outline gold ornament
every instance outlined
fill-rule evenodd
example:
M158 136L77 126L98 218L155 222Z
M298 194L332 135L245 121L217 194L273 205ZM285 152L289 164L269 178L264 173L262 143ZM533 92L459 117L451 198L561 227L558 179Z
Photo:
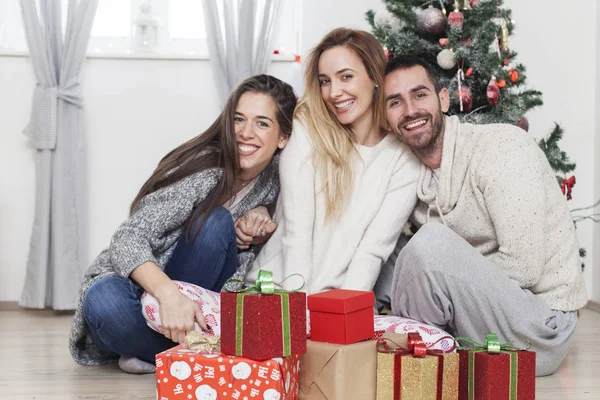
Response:
M509 49L509 31L506 23L505 21L501 28L501 36L502 50L504 51L508 51Z

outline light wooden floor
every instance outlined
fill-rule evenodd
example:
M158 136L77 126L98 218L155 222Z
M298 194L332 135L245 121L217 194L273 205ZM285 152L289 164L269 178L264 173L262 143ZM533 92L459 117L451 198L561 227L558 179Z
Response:
M48 311L0 311L0 400L14 400L123 399L156 399L154 375L135 376L121 372L116 365L97 367L80 367L71 358L66 344L72 315L57 315ZM553 376L536 379L537 398L543 400L600 399L600 314L585 309L581 317L575 344L559 371Z

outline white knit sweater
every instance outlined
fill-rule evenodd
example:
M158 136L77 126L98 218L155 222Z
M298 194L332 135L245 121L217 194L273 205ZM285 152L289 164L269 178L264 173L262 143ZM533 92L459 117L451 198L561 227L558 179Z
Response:
M545 155L529 134L514 126L501 124L485 125L461 124L457 117L446 117L439 185L435 183L431 169L422 165L418 186L419 201L412 216L418 227L430 220L443 222L467 241L510 278L521 286L540 296L553 309L567 311L579 309L587 302L583 281L575 229L567 204Z
M393 250L402 229L416 203L416 186L420 163L413 153L390 134L374 147L356 146L359 155L353 163L353 189L346 208L338 220L325 223L325 197L320 173L315 171L311 157L312 146L309 134L299 120L294 122L294 131L280 158L280 173L281 189L275 218L279 225L276 231L257 257L247 278L251 282L255 281L258 269L273 270L275 283L292 274L301 274L307 282L303 290L310 294L333 288L372 290L380 272L381 267ZM284 288L298 287L298 279L291 279L284 282Z

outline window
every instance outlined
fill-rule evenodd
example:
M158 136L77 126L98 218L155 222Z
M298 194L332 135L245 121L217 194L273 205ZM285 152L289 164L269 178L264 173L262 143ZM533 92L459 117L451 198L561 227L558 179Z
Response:
M145 56L154 54L158 57L203 57L208 55L206 36L202 6L202 0L100 0L92 29L88 50L88 54L115 56L139 53ZM276 29L273 45L282 54L294 55L300 48L300 21L302 13L302 1L294 0L281 0L280 14ZM27 45L24 32L19 1L15 0L0 0L0 51L27 51ZM138 22L144 18L157 26L156 48L149 50L140 49L139 35L142 28L136 28ZM64 20L68 0L62 0ZM265 0L259 0L259 4L264 4ZM222 5L219 12L223 14Z

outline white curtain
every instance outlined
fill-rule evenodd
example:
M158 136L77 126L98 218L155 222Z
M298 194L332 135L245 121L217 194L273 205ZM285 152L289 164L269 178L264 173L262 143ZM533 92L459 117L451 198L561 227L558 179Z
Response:
M36 181L35 213L28 258L25 284L19 302L21 306L32 308L50 307L57 310L75 309L82 275L80 270L86 261L84 252L85 230L85 191L83 129L83 105L79 80L79 75L84 59L97 6L99 0L68 0L66 30L63 35L60 0L21 0L22 14L31 61L37 81L33 96L30 122L24 131L35 153Z
M203 0L203 7L209 52L211 65L222 105L224 104L231 91L243 80L253 75L266 73L273 53L272 43L276 25L278 21L281 0ZM217 5L217 1L222 2L223 12L221 17Z

